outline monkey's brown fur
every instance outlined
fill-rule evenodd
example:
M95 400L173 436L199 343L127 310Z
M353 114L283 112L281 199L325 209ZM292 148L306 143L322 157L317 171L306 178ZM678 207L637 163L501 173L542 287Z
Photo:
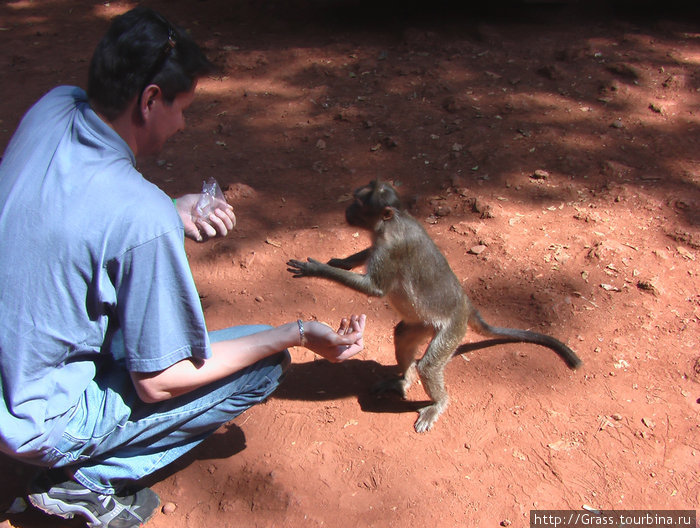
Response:
M489 326L481 317L468 298L446 259L423 228L401 205L397 192L388 183L375 181L355 191L354 202L346 209L346 220L351 225L371 231L373 244L370 248L343 259L332 259L326 264L310 258L305 262L290 259L288 270L296 277L314 276L329 279L371 296L387 297L402 319L394 329L395 353L401 376L382 385L382 390L395 389L403 396L418 374L432 403L420 409L415 428L418 433L428 431L448 405L448 396L444 382L444 368L454 354L466 349L469 345L459 346L469 326L482 335L500 338L484 345L512 342L529 342L552 348L573 370L581 365L581 361L571 349L552 337L530 331ZM427 337L431 340L422 358L416 362L420 345ZM366 274L359 274L349 270L366 262Z

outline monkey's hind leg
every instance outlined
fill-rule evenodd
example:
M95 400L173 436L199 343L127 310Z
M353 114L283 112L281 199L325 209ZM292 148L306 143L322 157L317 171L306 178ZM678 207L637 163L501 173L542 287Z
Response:
M402 321L395 326L394 335L395 354L400 376L381 381L374 386L374 393L383 393L389 391L396 392L404 399L410 387L417 377L416 364L415 360L420 344L431 335L432 329L422 324L413 324Z
M445 410L449 403L449 399L444 380L444 370L459 342L458 336L463 336L458 331L443 329L436 333L424 356L417 364L417 370L426 392L433 403L419 410L419 416L414 425L416 432L421 433L430 430L439 417Z

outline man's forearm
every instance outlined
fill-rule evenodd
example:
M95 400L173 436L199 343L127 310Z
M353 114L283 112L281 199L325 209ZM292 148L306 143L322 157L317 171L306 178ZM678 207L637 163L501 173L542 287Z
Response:
M212 357L204 361L183 360L162 371L153 373L132 373L132 379L140 398L144 401L150 403L166 400L186 393L219 380L247 367L268 356L300 343L300 336L296 323L288 323L281 326L232 340L212 343Z

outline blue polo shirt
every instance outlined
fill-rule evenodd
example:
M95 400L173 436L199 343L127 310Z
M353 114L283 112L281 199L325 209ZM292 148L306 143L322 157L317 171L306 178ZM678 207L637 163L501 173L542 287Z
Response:
M65 86L53 89L27 112L7 147L0 163L0 395L0 450L14 456L32 458L46 451L60 436L83 391L102 369L123 368L137 372L157 372L185 358L207 358L211 353L201 305L185 253L183 225L169 197L138 173L131 148L91 110L83 89ZM115 352L110 345L111 337L119 328L125 347Z

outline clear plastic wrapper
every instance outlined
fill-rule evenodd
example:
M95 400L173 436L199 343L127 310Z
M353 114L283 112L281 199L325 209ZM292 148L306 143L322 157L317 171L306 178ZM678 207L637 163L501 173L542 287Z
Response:
M202 219L206 220L215 209L225 203L227 203L222 191L215 178L211 177L203 183L200 200L194 205L193 216L195 219Z

